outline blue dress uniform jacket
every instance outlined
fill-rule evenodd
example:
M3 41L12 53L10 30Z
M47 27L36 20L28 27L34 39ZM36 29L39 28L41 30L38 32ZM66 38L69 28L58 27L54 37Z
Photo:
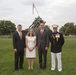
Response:
M52 32L51 34L50 32L49 39L51 43L51 52L56 53L58 53L62 51L62 47L64 43L64 38L62 34L58 32Z

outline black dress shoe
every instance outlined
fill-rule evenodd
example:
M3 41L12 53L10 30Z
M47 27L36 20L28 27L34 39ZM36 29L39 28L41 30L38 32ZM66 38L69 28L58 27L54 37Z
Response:
M42 67L39 68L42 69Z
M25 68L21 67L19 68L22 70Z
M16 71L20 70L18 69L18 68L14 70Z
M43 70L47 69L45 68L47 67L43 66Z
M39 67L40 65L40 69L42 69L42 63L40 63Z

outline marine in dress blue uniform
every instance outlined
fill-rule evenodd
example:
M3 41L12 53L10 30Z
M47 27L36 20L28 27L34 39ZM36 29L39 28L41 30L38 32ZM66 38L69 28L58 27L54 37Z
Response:
M53 27L53 32L49 34L51 35L49 37L51 44L51 59L52 63L51 61L52 65L51 70L55 70L56 66L56 57L57 59L58 67L58 71L62 71L62 62L61 57L62 47L64 43L64 39L63 35L59 32L57 31L58 27L58 25L54 24L56 25L51 26Z

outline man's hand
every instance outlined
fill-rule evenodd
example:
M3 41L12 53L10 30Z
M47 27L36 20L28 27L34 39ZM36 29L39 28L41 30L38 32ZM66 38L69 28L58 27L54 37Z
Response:
M14 52L17 52L17 49L14 49Z
M45 50L48 50L48 47L45 47Z

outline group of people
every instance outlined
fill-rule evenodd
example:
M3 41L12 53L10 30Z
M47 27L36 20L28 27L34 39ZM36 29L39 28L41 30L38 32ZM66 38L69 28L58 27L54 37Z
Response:
M64 43L64 39L63 35L59 32L58 31L58 25L53 25L52 28L53 26L53 30L52 32L48 32L48 31L49 30L45 29L45 25L44 22L40 22L40 24L39 28L35 34L35 31L33 29L29 29L26 35L23 34L22 29L22 25L19 24L17 27L17 31L13 34L13 44L15 56L15 69L16 71L20 69L23 69L24 55L25 53L27 60L28 58L28 70L31 70L29 69L33 70L34 68L33 69L34 64L34 60L36 57L36 50L38 51L39 63L40 70L41 69L46 69L47 65L47 52L50 45L51 49L50 51L51 55L51 65L52 63L51 68L51 70L54 71L56 67L56 60L57 58L58 70L59 72L62 71L62 64L61 55L62 47ZM48 43L50 42L51 44Z

